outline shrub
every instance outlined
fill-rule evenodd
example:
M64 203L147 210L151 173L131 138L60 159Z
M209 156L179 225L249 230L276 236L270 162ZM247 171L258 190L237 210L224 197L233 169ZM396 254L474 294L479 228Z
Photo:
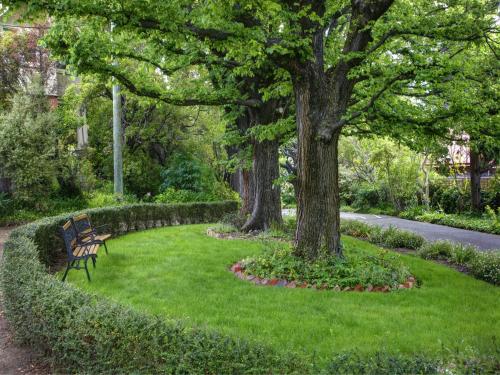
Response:
M500 252L477 252L473 258L467 264L471 273L477 278L484 280L491 283L495 285L500 285Z
M161 172L161 177L164 179L160 190L165 190L170 188L178 190L186 190L198 192L209 190L211 183L215 181L215 177L209 167L198 160L188 155L182 154L176 154L169 162L169 166Z
M477 249L474 246L470 245L455 244L452 250L450 260L454 263L460 265L466 265L473 260L477 253Z
M379 190L377 188L370 185L362 185L355 191L354 195L354 199L353 206L360 208L364 208L377 206L381 202Z
M422 246L425 241L423 237L419 235L409 231L401 230L391 226L387 229L382 231L380 237L378 244L386 247L393 248L404 248L411 249L415 250Z
M133 196L128 194L123 195L119 201L115 194L111 192L99 191L95 191L85 195L86 203L87 208L96 208L110 206L115 206L136 203L137 199Z
M365 238L365 239L369 238L375 227L360 221L352 220L341 220L341 232L351 236L361 238Z
M497 250L488 253L482 252L473 246L458 244L447 241L426 242L423 237L411 232L402 230L392 227L385 229L358 221L352 220L341 220L341 232L349 235L361 238L373 243L390 248L405 248L417 250L417 254L424 259L445 260L455 264L467 267L474 277L487 281L493 284L498 285L500 281L500 254Z
M383 352L378 352L373 355L369 356L353 353L346 353L336 356L329 365L327 371L328 374L365 375L377 375L410 374L435 374L439 372L440 364L438 360L429 358L422 356L405 357L399 354L390 354Z
M5 193L0 192L0 216L5 216L11 214L13 210L13 200Z
M383 246L393 248L399 248L418 249L424 242L424 238L412 232L398 229L394 227L389 227L388 229L384 229L378 226L368 224L360 221L352 220L341 220L341 232L355 237L366 239L370 242Z
M215 201L219 198L216 195L210 192L201 192L189 190L177 190L172 188L168 188L163 192L155 197L155 201L159 203L175 203L196 202L211 201Z
M379 351L371 355L365 355L353 352L342 353L337 355L332 359L327 368L322 374L368 375L437 374L494 374L498 373L500 363L497 355L498 349L494 347L491 351L495 354L486 355L482 355L469 348L461 348L451 349L443 348L443 352L439 356L431 357L420 355L408 356L398 353L394 354L383 351Z
M400 214L399 216L404 218L444 225L454 227L490 233L495 233L500 234L500 225L498 225L495 218L490 211L482 216L479 216L471 214L448 214L441 212L425 212L419 213L418 210L407 210Z
M431 195L431 203L433 207L438 207L446 213L459 213L464 211L470 208L470 193L468 189L464 190L459 189L454 186L438 185L437 187L433 187L433 191Z
M458 244L447 241L437 241L432 243L426 242L418 251L418 255L425 259L430 259L445 260L458 265L466 266L474 277L487 281L495 285L500 284L500 254L498 251L484 252L479 251L474 247L470 245L466 245Z
M12 102L12 107L10 111L0 115L0 164L5 177L10 178L15 187L13 194L15 198L36 207L43 207L46 200L54 188L60 160L56 151L56 133L57 115L49 110L49 103L45 94L43 86L39 78L35 78L29 86L15 95Z
M356 249L348 249L344 254L344 258L339 258L335 256L324 254L314 262L310 262L294 255L292 249L289 244L269 242L265 254L252 258L245 259L242 263L246 273L263 278L270 279L274 278L292 281L305 282L310 285L314 285L321 288L325 287L332 288L338 286L342 288L347 287L354 287L359 284L365 287L369 285L376 286L387 286L394 287L406 281L410 274L408 268L403 265L398 254L382 250L374 255L360 252Z
M435 242L427 242L421 246L417 253L421 257L425 259L447 259L451 257L453 251L454 243L447 241L437 241Z
M500 208L497 209L497 212L495 212L495 210L489 206L486 206L485 209L487 215L490 219L492 223L492 226L496 229L500 229Z

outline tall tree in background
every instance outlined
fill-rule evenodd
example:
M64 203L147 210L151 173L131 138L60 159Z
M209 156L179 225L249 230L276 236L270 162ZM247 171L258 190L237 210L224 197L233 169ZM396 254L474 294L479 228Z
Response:
M470 151L470 180L471 200L470 205L473 210L478 211L482 210L480 181L482 174L492 167L499 155L500 123L499 113L500 103L499 55L498 36L485 34L484 39L468 44L466 50L460 51L446 65L447 74L429 79L421 86L410 85L395 90L393 96L381 99L370 116L370 121L376 124L380 135L387 134L419 152L431 149L445 149L454 142L467 147ZM367 129L362 124L359 128L361 134Z
M446 0L439 2L401 0L301 1L209 1L198 3L183 1L146 3L138 1L54 1L8 1L9 4L28 4L31 11L49 11L60 19L49 42L51 47L82 71L86 69L117 77L128 89L141 95L156 97L173 104L231 104L255 106L260 102L241 94L235 85L229 85L213 91L199 75L191 80L181 92L170 92L163 77L153 73L161 71L168 75L177 70L199 62L235 66L231 71L235 76L250 76L263 65L270 64L286 72L294 93L298 142L298 216L296 232L296 254L307 259L317 258L322 251L342 255L339 227L338 142L342 130L361 123L367 133L377 133L379 123L370 120L379 102L402 90L418 91L432 81L453 80L456 76L452 62L474 42L483 41L497 33L496 17L497 2L489 0ZM150 67L133 71L110 66L105 56L112 55L147 62ZM114 40L123 42L111 44L100 30L111 21L117 25ZM426 112L414 105L410 125L418 123ZM396 106L391 112L397 114L402 110ZM445 108L440 110L444 116L450 116ZM223 51L223 58L211 51ZM81 17L82 21L76 23L73 17Z
M195 27L187 18L181 19L180 30L172 30L165 24L173 22L170 16L159 24L154 18L158 10L151 7L140 10L134 6L129 18L114 19L115 13L110 14L110 3L91 4L86 2L77 2L60 7L56 2L42 5L32 2L33 10L38 5L59 17L46 40L51 48L61 60L76 68L79 73L98 73L105 80L114 75L131 93L161 100L165 103L184 106L199 105L231 105L242 113L236 123L247 129L258 125L269 125L284 115L276 110L281 107L279 96L271 95L264 96L265 86L274 80L275 72L261 67L250 75L237 72L244 65L230 57L229 50L218 48L213 41L228 39L223 35ZM246 191L252 197L244 197L244 202L249 202L248 211L251 215L243 230L267 230L273 222L281 223L280 191L273 181L279 177L278 162L278 140L268 136L259 140L259 136L247 136L253 149L253 165ZM173 90L167 81L179 73L188 73L191 78L182 89ZM175 5L157 5L166 8L165 16L175 10L181 13L190 9L187 2ZM103 32L111 21L116 26L111 33ZM241 12L235 17L244 22L248 12ZM120 63L116 65L108 64L111 55ZM199 16L200 10L190 10ZM135 17L141 17L138 24Z

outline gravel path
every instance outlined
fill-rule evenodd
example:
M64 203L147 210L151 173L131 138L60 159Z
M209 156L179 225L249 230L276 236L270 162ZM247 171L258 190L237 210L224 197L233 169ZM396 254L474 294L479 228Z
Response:
M393 226L402 229L414 232L422 236L429 241L444 240L465 244L471 244L482 250L486 251L494 249L500 249L500 235L491 234L467 230L434 224L409 220L399 218L385 215L377 215L356 213L342 212L341 218L346 219L359 220L367 223L384 227ZM295 215L295 209L282 210L284 215Z
M35 356L31 353L29 349L20 347L14 343L12 334L9 330L8 324L4 317L3 307L1 306L2 298L0 294L0 375L20 374L41 375L45 375L50 373L47 367L39 365L35 360ZM9 234L13 228L4 228L0 227L0 262L3 254L3 245Z

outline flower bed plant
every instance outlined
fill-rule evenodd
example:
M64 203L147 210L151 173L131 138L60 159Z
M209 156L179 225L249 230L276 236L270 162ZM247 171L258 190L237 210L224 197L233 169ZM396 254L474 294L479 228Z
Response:
M269 242L267 249L262 255L240 261L241 274L252 277L251 281L266 285L274 285L278 284L290 287L313 287L319 289L352 290L387 291L405 287L412 287L415 281L408 269L401 261L398 254L385 250L381 250L375 255L363 253L355 248L348 248L344 250L344 257L340 259L332 255L324 255L314 262L309 262L294 255L291 246L286 243Z
M461 266L468 270L470 274L479 279L486 281L495 285L500 285L500 251L496 250L492 250L488 252L483 252L472 246L458 244L447 241L441 241L431 242L425 241L422 237L410 232L394 228L385 229L354 220L343 220L341 223L341 229L343 233L356 237L361 238L376 244L387 247L407 248L417 250L417 255L425 259L442 260L446 261L451 264Z
M496 251L488 252L479 252L474 246L457 244L447 241L437 241L432 243L426 243L418 250L417 254L421 257L425 259L443 260L455 265L462 266L471 274L477 278L491 283L495 285L500 285L500 252Z

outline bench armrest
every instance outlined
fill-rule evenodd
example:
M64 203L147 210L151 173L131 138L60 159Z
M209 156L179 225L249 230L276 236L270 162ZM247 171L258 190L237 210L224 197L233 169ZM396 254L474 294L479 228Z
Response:
M97 226L92 228L92 231L97 234L99 232L103 229L107 228L110 225L106 224L102 224L104 225Z

